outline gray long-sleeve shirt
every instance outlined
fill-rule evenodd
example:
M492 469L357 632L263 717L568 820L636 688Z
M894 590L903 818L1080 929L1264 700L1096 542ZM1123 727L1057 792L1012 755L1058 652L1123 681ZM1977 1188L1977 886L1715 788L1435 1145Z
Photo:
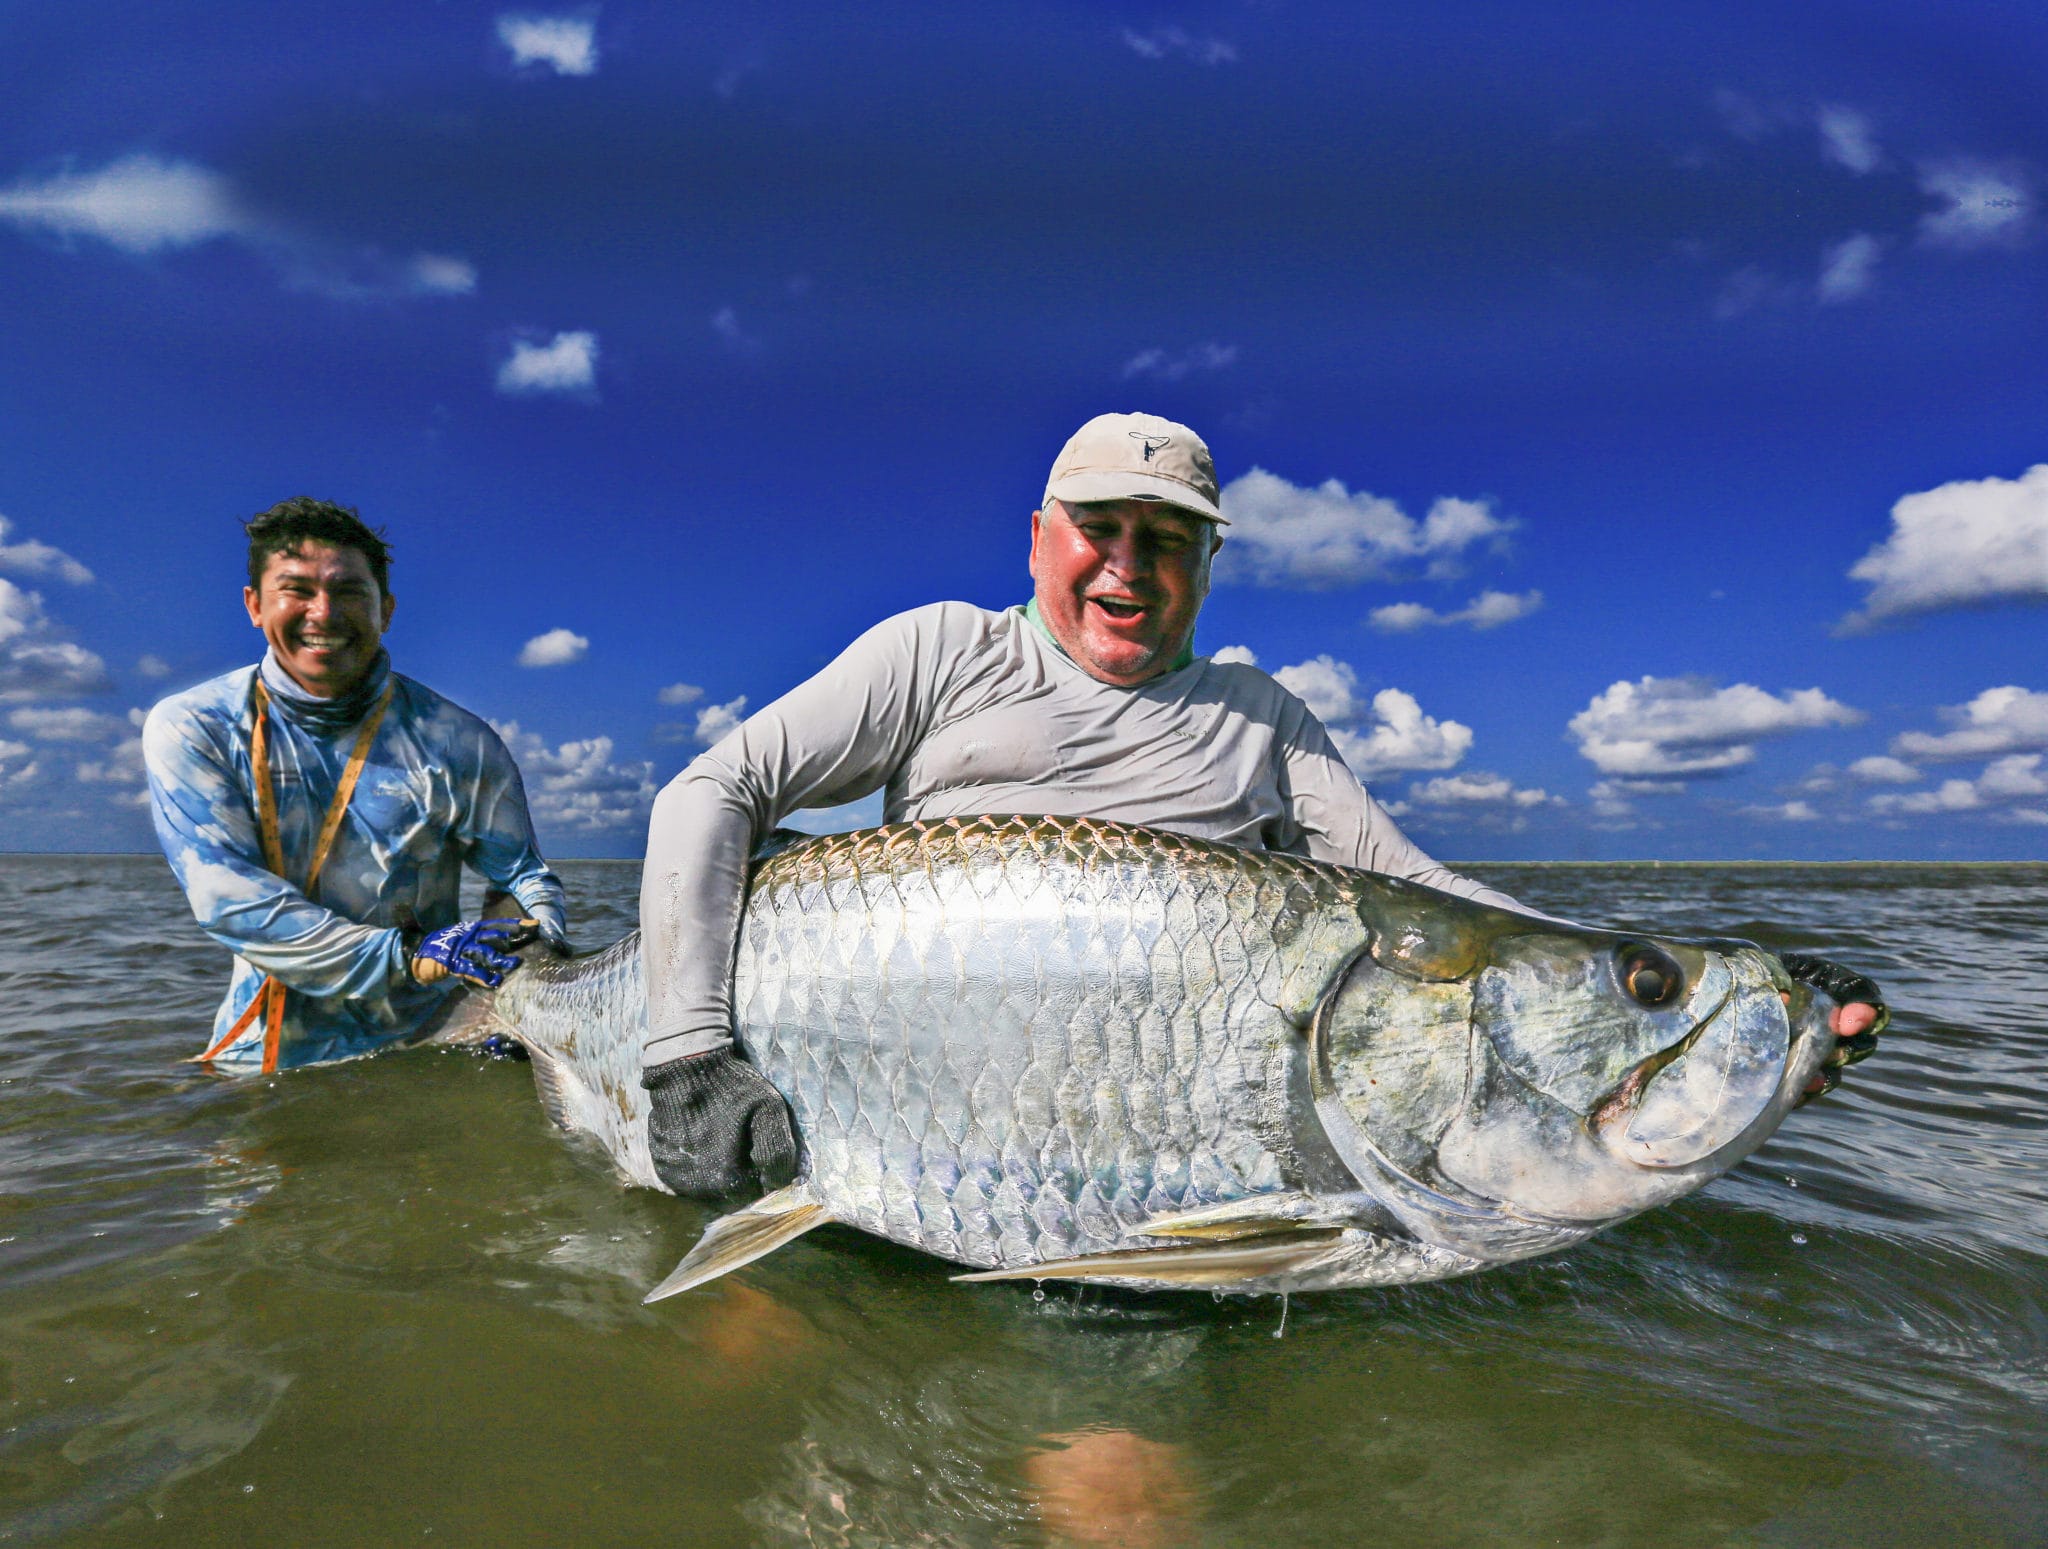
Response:
M1440 866L1408 840L1342 761L1323 726L1298 698L1257 668L1202 659L1132 688L1090 678L1018 607L998 613L950 601L899 614L870 629L824 670L754 715L690 765L660 793L653 809L641 897L648 1008L645 1066L721 1047L731 1040L731 977L750 853L761 838L794 809L848 803L883 788L888 822L982 814L1065 815L1148 825L1250 848L1285 852L1389 874L1512 909L1514 901Z

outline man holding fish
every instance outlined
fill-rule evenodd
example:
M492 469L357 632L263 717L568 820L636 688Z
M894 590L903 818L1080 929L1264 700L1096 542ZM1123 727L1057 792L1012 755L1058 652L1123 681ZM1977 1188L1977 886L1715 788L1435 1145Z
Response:
M149 715L142 742L159 842L203 929L236 954L232 979L201 1060L252 1074L366 1054L431 1032L458 981L494 987L520 963L510 952L537 935L560 946L566 933L562 886L538 853L517 766L486 722L392 668L381 639L393 616L386 543L348 508L298 497L249 521L245 611L267 644L263 660L161 701ZM464 864L482 875L494 891L483 912L519 916L461 921L457 896Z
M642 1082L652 1097L648 1136L657 1174L675 1192L705 1198L782 1184L794 1176L798 1152L784 1098L732 1049L731 970L752 850L791 810L850 802L883 788L888 822L999 812L1109 819L1384 873L1511 910L1514 901L1438 864L1409 841L1343 762L1327 732L1301 701L1255 667L1194 657L1192 635L1226 525L1209 448L1186 426L1145 414L1103 414L1083 425L1057 457L1031 528L1032 601L1001 612L942 602L879 623L822 672L751 717L665 787L654 808L640 900L648 1000ZM1833 1025L1842 1045L1813 1090L1832 1088L1838 1068L1871 1050L1884 1013L1875 984L1818 960L1786 956L1787 970L1844 1001Z

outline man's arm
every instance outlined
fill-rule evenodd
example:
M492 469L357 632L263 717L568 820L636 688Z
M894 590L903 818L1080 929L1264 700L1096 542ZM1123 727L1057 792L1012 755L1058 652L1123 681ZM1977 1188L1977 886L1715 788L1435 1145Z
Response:
M265 869L254 810L224 751L190 715L172 715L160 706L147 720L142 741L155 825L163 850L201 928L215 940L296 990L319 996L356 996L380 992L406 971L406 955L399 930L358 925L308 899L300 890Z
M1304 707L1298 707L1298 719L1280 727L1285 781L1295 821L1302 830L1310 857L1393 876L1495 907L1526 914L1537 913L1495 889L1449 870L1414 844L1344 762L1322 724Z
M938 700L947 661L973 645L983 615L959 605L939 605L891 618L863 635L827 668L760 711L686 768L659 794L653 810L640 900L649 1012L643 1068L724 1048L731 1042L730 974L740 926L749 857L758 841L792 810L854 801L883 786L921 740Z

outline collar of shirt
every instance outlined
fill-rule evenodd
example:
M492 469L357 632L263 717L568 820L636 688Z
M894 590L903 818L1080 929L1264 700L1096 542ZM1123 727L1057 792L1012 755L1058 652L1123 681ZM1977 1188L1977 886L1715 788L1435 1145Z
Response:
M1044 620L1034 596L1022 608L1025 617L1064 657L1071 658ZM1195 657L1191 639L1167 669L1167 674L1192 665Z
M316 736L332 736L357 726L381 694L390 676L389 652L381 648L361 683L347 694L330 699L308 694L283 668L268 651L258 671L276 713L290 724Z

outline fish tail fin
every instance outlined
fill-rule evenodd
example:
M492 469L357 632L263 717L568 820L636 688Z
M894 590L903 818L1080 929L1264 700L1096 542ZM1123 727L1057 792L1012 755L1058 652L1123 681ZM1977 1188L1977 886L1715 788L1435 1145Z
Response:
M801 1182L770 1194L748 1206L717 1219L673 1271L642 1299L649 1304L705 1283L756 1260L833 1218L809 1193Z

